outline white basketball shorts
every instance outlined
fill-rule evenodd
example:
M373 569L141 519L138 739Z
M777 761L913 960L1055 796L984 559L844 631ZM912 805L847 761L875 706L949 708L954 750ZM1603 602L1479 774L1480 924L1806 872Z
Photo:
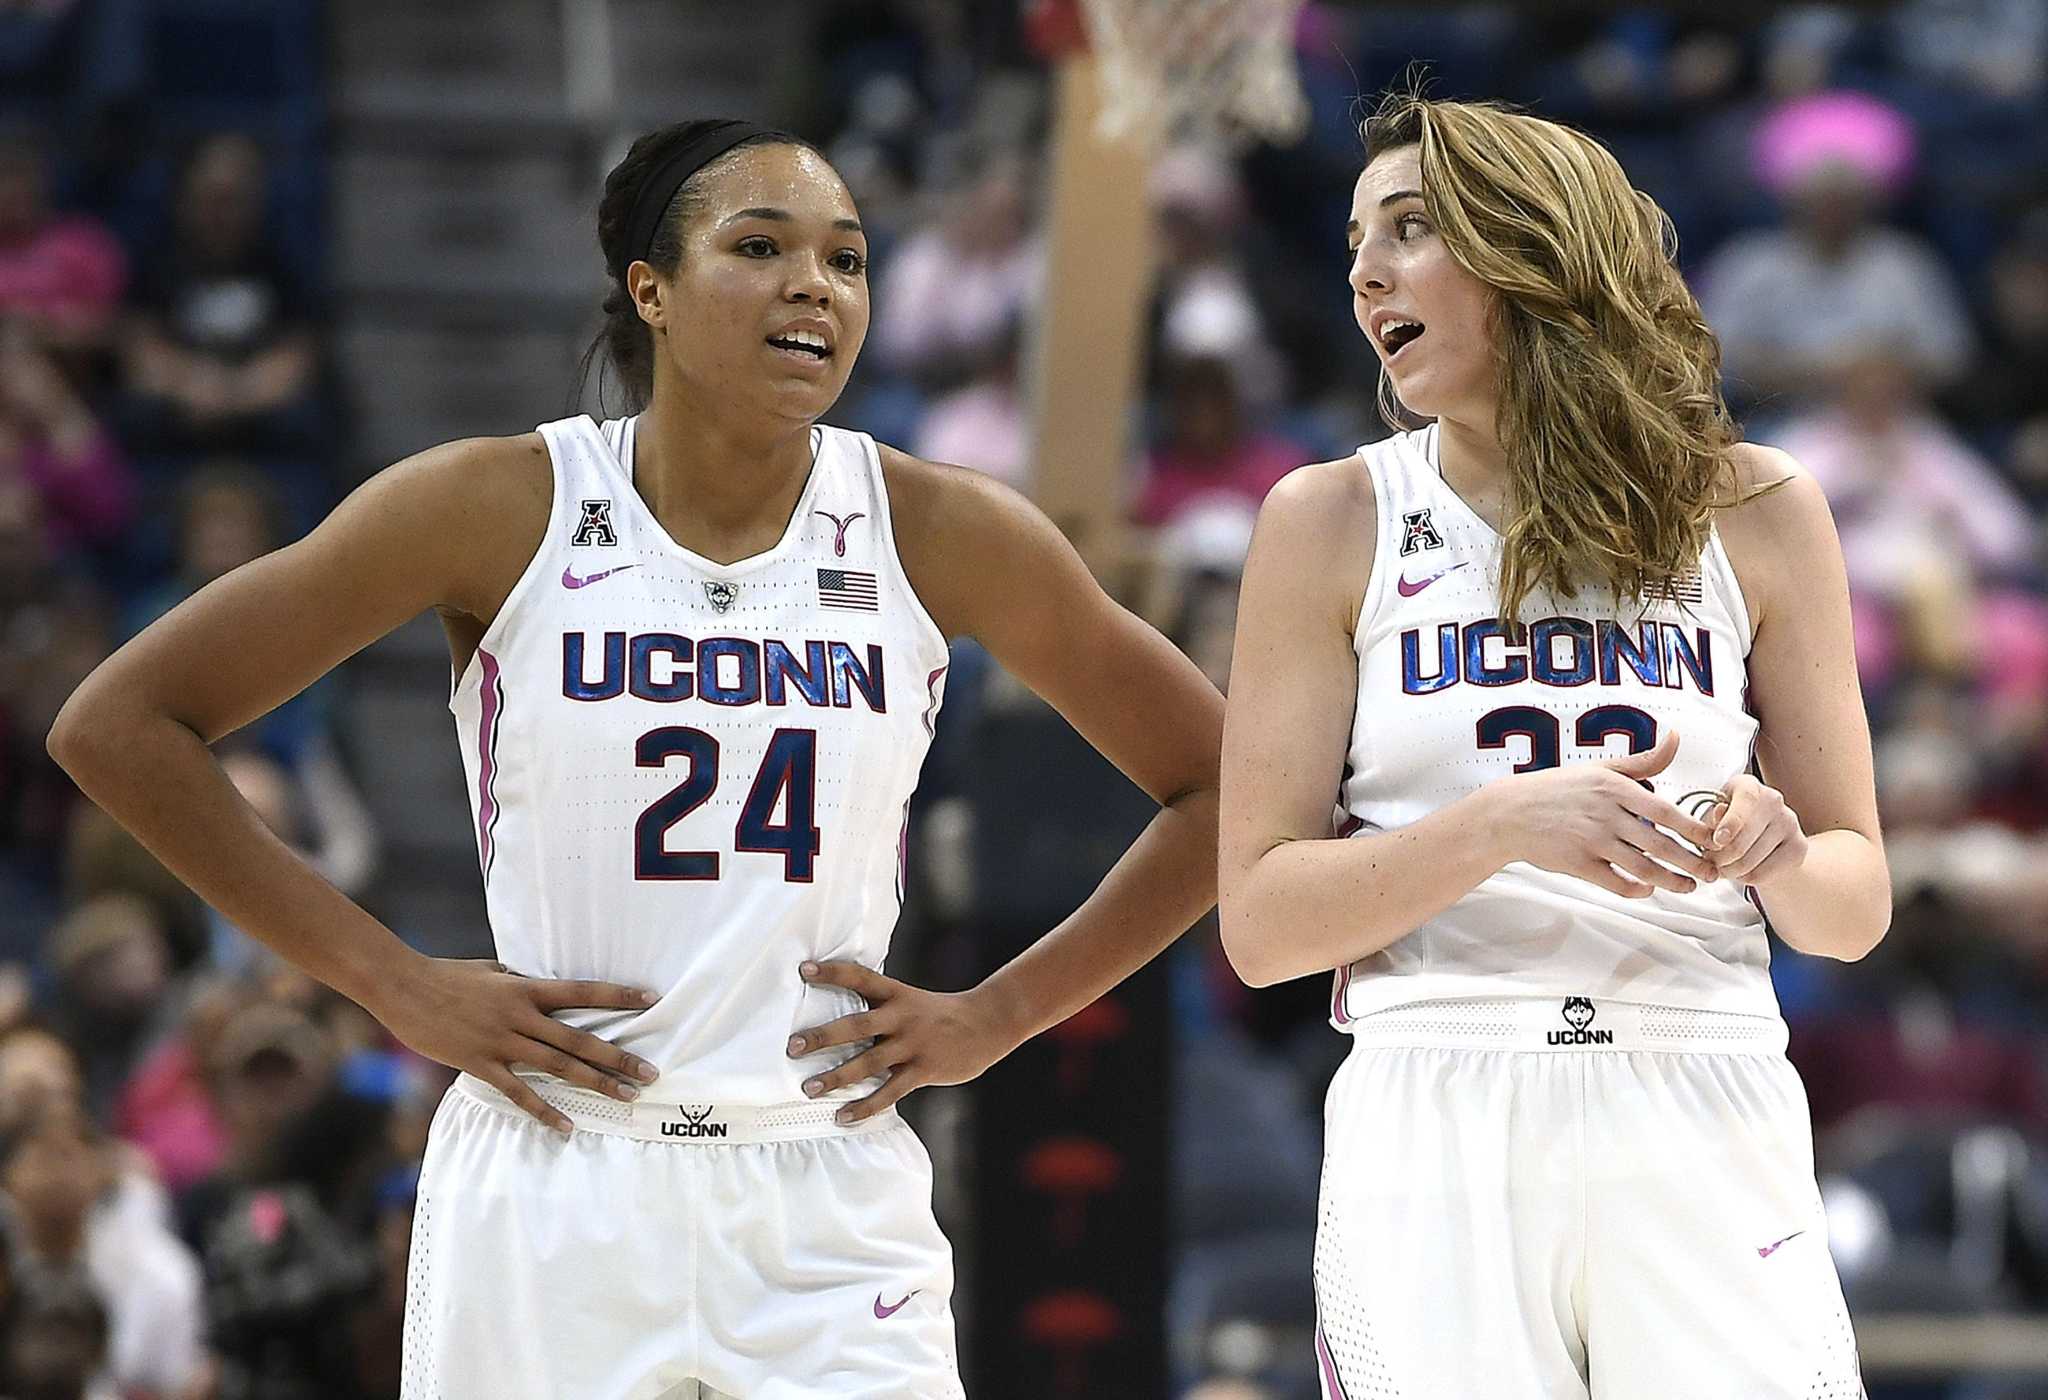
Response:
M577 1125L566 1141L472 1077L461 1077L437 1110L421 1174L411 1246L403 1361L402 1400L644 1400L961 1397L951 1308L952 1254L931 1213L932 1166L921 1142L892 1110L850 1130L829 1122L838 1102L743 1109L619 1102L550 1081L534 1085Z
M1387 1010L1354 1023L1355 1046L1329 1088L1321 1211L1314 1266L1318 1304L1317 1361L1326 1400L1857 1400L1865 1393L1814 1177L1809 1110L1778 1020L1572 998L1424 1003Z

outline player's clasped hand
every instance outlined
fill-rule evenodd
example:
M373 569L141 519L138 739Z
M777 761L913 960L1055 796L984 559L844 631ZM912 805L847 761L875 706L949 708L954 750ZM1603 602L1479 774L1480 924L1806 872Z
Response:
M542 1123L560 1133L569 1134L572 1124L514 1073L515 1064L550 1074L568 1083L628 1101L638 1096L636 1081L652 1082L659 1073L653 1066L598 1037L555 1021L549 1013L572 1008L645 1009L657 999L647 991L599 981L526 978L488 960L426 958L389 983L370 1012L410 1049L488 1083Z
M873 1092L838 1111L834 1118L843 1125L859 1122L887 1109L913 1090L928 1085L956 1085L977 1077L1013 1046L994 1026L974 992L946 993L916 988L852 962L803 963L800 972L808 983L842 987L862 997L870 1008L795 1034L787 1045L792 1059L834 1047L872 1041L871 1046L830 1071L806 1079L803 1092L813 1098L870 1078L886 1076L885 1082Z
M1503 785L1505 832L1512 858L1589 881L1628 898L1643 898L1658 888L1686 894L1725 872L1702 852L1712 838L1712 828L1646 788L1644 781L1667 769L1678 749L1677 732L1667 728L1648 751L1595 762L1578 763L1508 779ZM1673 835L1701 849L1690 849Z
M1760 888L1800 866L1804 860L1809 842L1797 815L1779 791L1746 772L1727 784L1724 800L1707 813L1714 829L1702 848L1722 877Z

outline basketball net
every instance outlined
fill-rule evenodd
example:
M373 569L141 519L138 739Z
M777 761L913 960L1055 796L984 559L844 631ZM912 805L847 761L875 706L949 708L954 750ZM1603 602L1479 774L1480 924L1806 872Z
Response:
M1295 23L1304 0L1080 0L1089 48L1098 61L1100 100L1099 133L1109 140L1133 135L1155 142L1206 140L1237 147L1258 140L1289 145L1305 131L1309 113L1294 54Z

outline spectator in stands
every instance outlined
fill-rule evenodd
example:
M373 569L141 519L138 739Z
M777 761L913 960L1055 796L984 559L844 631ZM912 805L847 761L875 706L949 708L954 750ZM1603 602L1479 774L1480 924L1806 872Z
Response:
M1848 360L1874 344L1892 348L1920 382L1937 387L1961 376L1973 351L1973 334L1952 277L1935 253L1915 236L1875 222L1882 201L1903 189L1912 169L1915 136L1905 118L1890 107L1856 93L1832 93L1796 100L1768 114L1755 135L1754 157L1761 182L1786 205L1788 225L1739 236L1716 253L1703 272L1704 310L1721 340L1730 389L1748 404L1803 397L1822 391Z
M0 1034L0 1135L10 1133L48 1109L83 1107L83 1076L77 1056L63 1040L45 1028L29 1022ZM101 1228L101 1214L119 1219L113 1230L165 1230L170 1222L169 1200L149 1158L131 1145L117 1140L106 1145L112 1185L95 1210L94 1229Z
M1844 360L1837 372L1839 396L1819 409L1786 425L1774 440L1805 463L1827 494L1842 541L1856 623L1860 667L1866 687L1881 688L1909 663L1940 673L1977 675L1991 688L2048 690L2048 654L2025 635L2048 620L2004 584L2034 563L2035 533L2024 504L1995 471L1933 413L1919 390L1913 368L1883 346Z
M1283 387L1277 358L1269 342L1264 308L1239 245L1246 219L1243 190L1234 167L1220 155L1201 147L1183 146L1166 152L1152 168L1150 192L1157 245L1155 293L1158 361L1163 364L1204 357L1230 361L1242 399L1268 405L1277 399Z
M80 1057L88 1105L99 1115L109 1108L134 1067L177 1026L188 991L172 973L162 917L156 908L133 895L111 894L99 897L69 912L51 932L46 953L57 983L50 1017L61 1035Z
M318 389L319 353L313 326L318 311L300 274L288 268L265 234L266 173L262 151L249 136L225 133L200 143L185 164L176 192L171 246L161 262L151 262L137 291L140 309L126 343L126 378L134 403L132 432L158 448L261 450L318 454L327 446Z
M2038 99L2048 78L2048 8L2028 0L1906 0L1879 13L1889 30L1890 54L1907 75L1934 90L2000 102L2025 103Z
M9 1400L123 1400L105 1371L109 1349L110 1323L106 1305L88 1282L76 1274L30 1271L21 1277L5 1338L5 1379Z
M176 554L172 575L139 594L123 617L123 635L133 635L213 580L285 543L284 501L275 483L258 469L234 459L218 459L202 464L184 477L178 492Z
M23 1023L0 1033L0 1134L7 1134L51 1105L83 1102L84 1084L77 1057L58 1035L33 1023Z
M331 724L337 686L323 680L257 721L238 742L244 750L228 759L232 769L249 781L245 789L284 839L305 844L317 869L346 894L360 894L374 872L377 842L374 821L334 747ZM233 461L216 461L196 470L180 491L177 558L174 575L139 596L126 611L124 633L132 635L214 579L284 544L283 504L276 487L262 474ZM239 936L211 939L216 954L238 946ZM221 932L217 920L209 918L215 936Z
M42 1272L71 1272L87 1280L106 1304L110 1326L107 1367L118 1386L169 1397L182 1396L204 1381L207 1369L202 1343L203 1324L198 1266L190 1253L153 1218L104 1208L117 1178L112 1149L77 1103L55 1100L0 1139L0 1183L18 1216L24 1257Z
M317 1025L299 1011L261 1001L235 1012L221 1027L208 1050L207 1076L213 1102L226 1136L226 1151L216 1172L191 1187L178 1202L180 1233L206 1253L209 1232L244 1189L275 1180L279 1140L287 1124L313 1104L333 1082L334 1049Z
M108 815L91 802L74 802L70 807L62 840L63 859L60 892L62 908L73 908L107 893L133 894L149 902L162 917L174 967L187 971L202 962L206 937L202 907L196 897Z
M30 968L22 962L0 962L0 1037L27 1023L33 992Z
M2026 209L1991 262L1987 344L1972 372L1954 386L1942 402L1963 424L1992 441L2009 443L2016 453L2028 453L2030 443L2048 440L2048 201ZM2048 472L2030 476L2015 460L2015 475L2037 505L2048 504Z
M883 289L873 335L874 352L890 367L922 382L939 385L959 379L961 364L982 364L990 350L1035 300L1042 281L1042 248L1034 227L1030 206L1031 167L1019 152L1003 152L984 159L943 196L939 219L905 239L892 265L882 270Z
M75 545L105 545L114 541L132 513L133 481L119 447L76 392L57 360L42 348L23 322L0 322L0 477L23 482L36 493L49 545L58 556Z
M0 854L0 870L18 874L38 893L46 893L59 866L62 839L78 797L76 788L48 757L43 741L59 707L82 678L112 651L105 600L89 580L58 571L50 564L37 497L24 483L0 480ZM0 927L4 927L16 911L0 908Z
M1249 420L1234 367L1224 357L1199 356L1182 359L1168 368L1162 436L1151 455L1134 517L1145 525L1170 525L1190 510L1218 498L1255 509L1279 478L1310 459L1304 447L1279 434L1263 431Z
M334 1075L333 1047L312 1020L289 1008L264 1002L241 1012L224 1028L214 1053L217 1097L233 1143L223 1171L186 1194L185 1225L200 1246L208 1281L208 1313L233 1392L280 1400L350 1400L363 1392L355 1381L355 1321L363 1304L374 1299L379 1271L369 1208L357 1210L356 1187L372 1199L386 1157L383 1110L343 1093Z
M20 321L40 345L62 351L90 349L105 344L125 283L125 258L115 238L95 221L82 215L54 213L47 203L47 140L34 128L16 127L0 131L0 321Z
M242 1011L261 997L256 985L240 979L210 978L198 983L178 1030L149 1054L125 1084L111 1121L122 1137L143 1150L169 1190L178 1196L220 1170L227 1158L229 1137L214 1095L220 1079L211 1072L222 1031Z
M1019 380L1019 358L1024 327L1019 316L988 346L981 366L968 382L933 399L915 438L913 451L931 461L968 464L1020 490L1029 490L1032 468L1030 426Z

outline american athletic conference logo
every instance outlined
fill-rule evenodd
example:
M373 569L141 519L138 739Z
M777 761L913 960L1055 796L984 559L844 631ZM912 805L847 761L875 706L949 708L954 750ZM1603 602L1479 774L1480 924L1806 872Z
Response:
M1594 1005L1587 997L1573 996L1564 999L1560 1014L1571 1029L1548 1031L1545 1042L1550 1045L1578 1045L1611 1044L1615 1040L1612 1030L1594 1030L1589 1028L1597 1013Z
M679 1120L671 1120L661 1123L661 1134L666 1137L716 1139L726 1138L729 1134L730 1124L707 1121L714 1109L710 1106L694 1108L678 1106Z

